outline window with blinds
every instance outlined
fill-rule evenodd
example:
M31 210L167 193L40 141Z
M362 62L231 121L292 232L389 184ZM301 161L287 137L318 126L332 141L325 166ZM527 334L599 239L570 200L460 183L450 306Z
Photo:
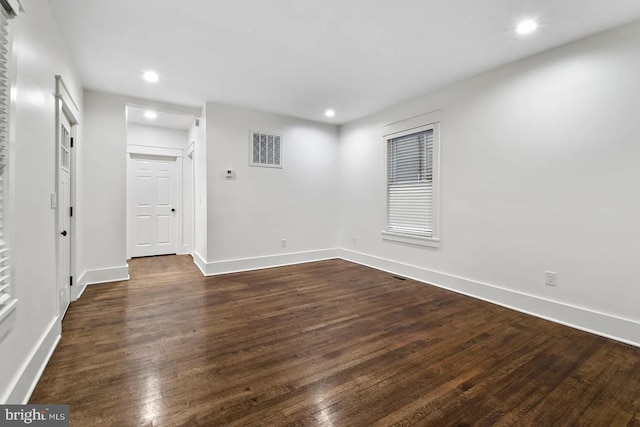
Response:
M10 106L9 81L9 20L10 16L5 7L5 1L0 8L0 312L9 305L11 301L9 253L7 231L6 233L7 189L8 166L9 154L9 110Z
M431 125L387 137L387 166L388 216L387 233L433 239L437 237L437 167L437 126Z

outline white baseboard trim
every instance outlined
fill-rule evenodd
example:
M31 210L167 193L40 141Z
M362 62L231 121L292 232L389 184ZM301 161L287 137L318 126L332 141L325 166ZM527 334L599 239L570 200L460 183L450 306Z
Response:
M207 263L201 255L196 251L194 251L192 255L193 260L195 264L199 269L202 273L202 274L206 276Z
M87 271L84 271L80 277L75 281L71 290L72 294L72 301L77 301L81 296L84 292L86 288L88 283L86 279L87 277Z
M57 315L51 322L14 377L12 384L8 387L3 396L0 400L0 404L26 404L37 384L61 337L61 324Z
M92 285L130 280L128 263L123 266L90 270L86 270L77 281L74 291L75 300L77 300L84 291L88 285Z
M338 249L325 249L321 250L291 253L248 258L210 262L199 265L195 255L193 259L205 276L209 276L261 269L290 265L336 258L337 258Z
M640 347L640 322L592 310L515 291L461 277L456 276L353 251L344 249L338 249L338 257L342 259L419 281L502 306L511 309L591 333Z

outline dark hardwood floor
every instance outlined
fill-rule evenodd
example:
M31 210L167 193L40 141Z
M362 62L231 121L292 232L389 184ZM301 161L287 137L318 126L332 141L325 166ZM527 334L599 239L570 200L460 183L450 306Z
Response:
M188 256L132 259L130 281L89 287L79 301L72 304L63 323L63 336L31 399L31 403L69 403L73 426L207 426L238 425L354 426L391 425L640 426L640 349L602 338L433 287L341 260L334 260L205 278L198 271Z

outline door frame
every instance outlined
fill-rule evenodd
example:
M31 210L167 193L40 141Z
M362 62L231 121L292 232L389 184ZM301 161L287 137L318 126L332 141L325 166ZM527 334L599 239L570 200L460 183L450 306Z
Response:
M71 125L70 131L73 144L70 148L70 207L76 207L76 149L78 145L78 130L79 123L78 116L80 111L78 106L69 92L61 76L56 74L55 79L55 179L54 187L55 205L56 277L56 299L60 298L57 280L60 274L58 261L60 257L58 240L61 232L59 229L61 210L60 211L58 189L60 177L60 125L64 115ZM76 212L70 217L69 242L70 281L69 298L70 302L77 300L78 296L77 292L76 257L76 249L78 241L76 222ZM59 313L61 319L65 313Z
M183 150L172 148L132 145L127 145L127 160L126 195L126 255L128 260L132 258L131 253L131 248L130 231L132 227L131 220L131 199L132 195L130 189L131 182L130 163L133 155L161 156L164 157L175 158L176 164L176 196L177 210L175 219L174 236L176 240L176 254L183 254L183 222L184 212L183 189Z
M195 212L196 206L195 195L195 142L191 141L185 151L185 157L189 159L191 170L191 175L190 179L191 187L184 190L189 192L190 202L189 212L190 218L190 227L189 231L190 235L190 239L188 247L188 254L193 256L195 249ZM184 193L183 195L183 201L184 199ZM186 209L184 208L186 215Z

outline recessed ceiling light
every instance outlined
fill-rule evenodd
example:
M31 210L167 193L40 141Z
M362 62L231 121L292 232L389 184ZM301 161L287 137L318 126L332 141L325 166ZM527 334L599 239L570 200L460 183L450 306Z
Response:
M534 20L530 19L522 21L517 25L515 30L517 34L524 35L530 34L534 32L537 28L538 27L538 23Z
M159 76L156 72L152 71L148 71L143 74L143 77L146 81L154 83L159 81Z
M325 116L330 118L335 116L335 110L331 109L327 109L325 112Z
M153 120L157 118L157 113L153 111L147 111L144 113L144 117L148 119Z

